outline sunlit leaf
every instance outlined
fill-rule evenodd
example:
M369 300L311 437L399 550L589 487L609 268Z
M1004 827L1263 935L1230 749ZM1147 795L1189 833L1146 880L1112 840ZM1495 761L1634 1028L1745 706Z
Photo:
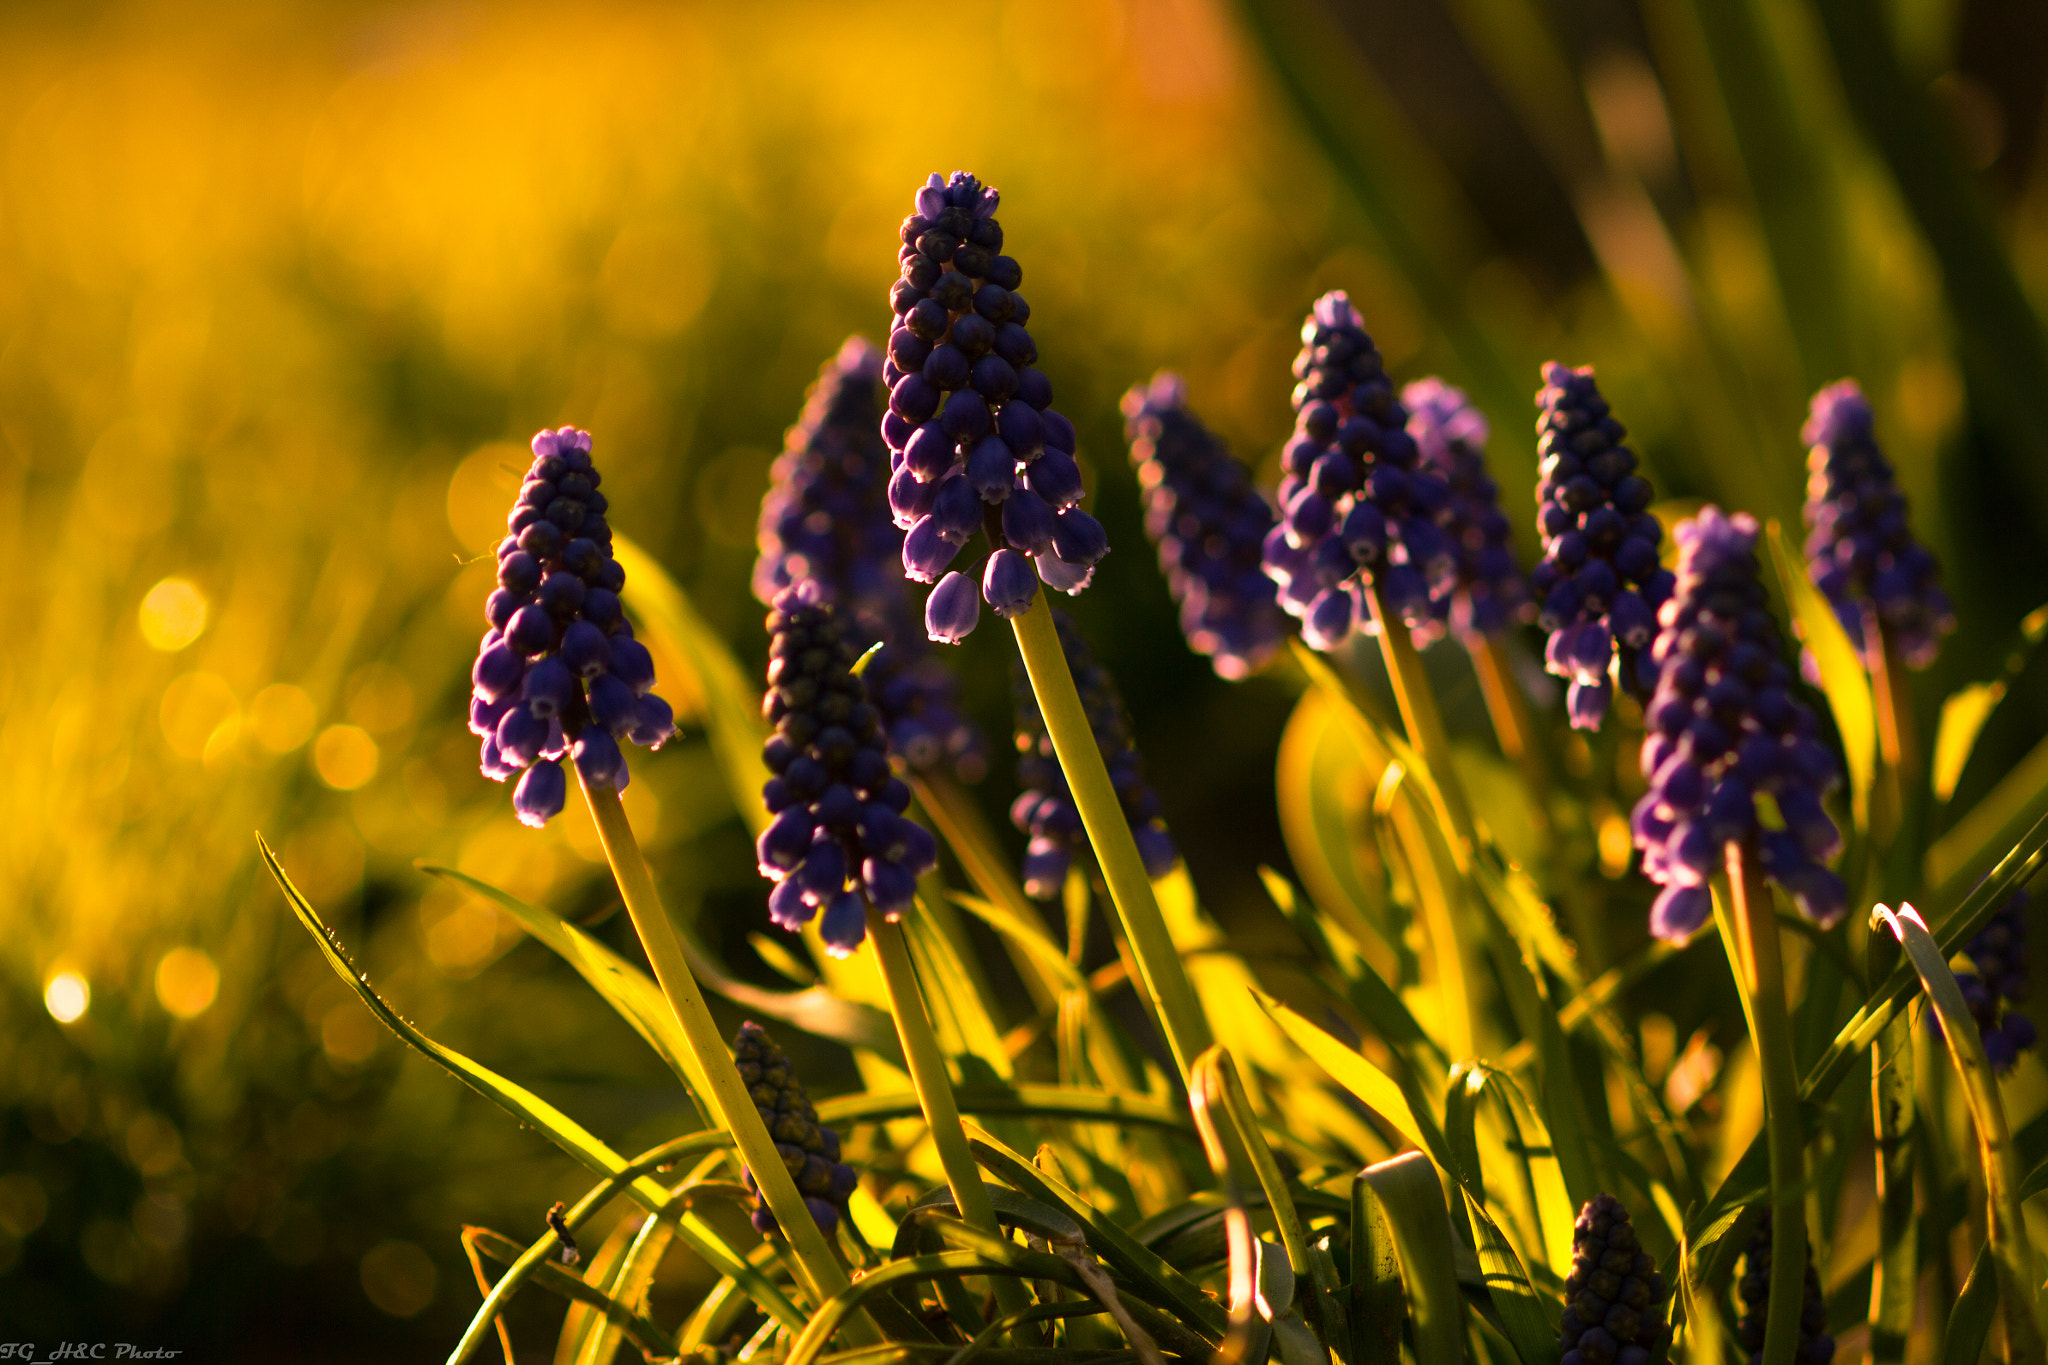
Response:
M1930 778L1933 793L1938 801L1946 802L1951 798L1982 728L2006 693L2003 681L1968 684L1945 699L1941 708L1932 754Z

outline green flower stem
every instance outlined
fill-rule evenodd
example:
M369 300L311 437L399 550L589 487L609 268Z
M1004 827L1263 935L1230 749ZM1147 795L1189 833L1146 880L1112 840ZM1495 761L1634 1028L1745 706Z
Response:
M1042 588L1027 609L1011 621L1034 694L1137 965L1184 1085L1194 1061L1215 1039L1168 930L1078 694Z
M1454 855L1461 870L1469 869L1476 843L1471 811L1454 767L1448 738L1427 683L1419 655L1406 625L1386 606L1379 584L1368 582L1366 592L1392 687L1409 741L1428 768L1447 828L1453 833Z
M1727 897L1716 896L1716 915L1737 982L1761 1069L1764 1092L1772 1210L1771 1269L1761 1365L1791 1365L1797 1350L1806 1260L1802 1126L1777 924L1773 907L1752 847L1737 840L1726 845Z
M682 1029L718 1115L756 1179L765 1200L795 1254L797 1274L815 1304L823 1304L849 1287L848 1278L807 1208L735 1066L684 955L682 947L615 790L582 788L626 907L658 981ZM864 1345L880 1339L867 1318L851 1320L848 1333Z
M899 1037L926 1122L958 1209L965 1222L1000 1237L993 1206L964 1132L943 1053L932 1026L911 958L904 928L871 910L868 917L869 934L889 996ZM1018 1311L1029 1304L1029 1295L1018 1281L1008 1277L997 1277L993 1286L1003 1313Z

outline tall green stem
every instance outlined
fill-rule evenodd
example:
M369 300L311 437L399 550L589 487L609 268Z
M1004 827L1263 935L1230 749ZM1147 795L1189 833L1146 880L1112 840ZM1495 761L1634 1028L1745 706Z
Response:
M1196 1059L1215 1039L1170 935L1079 696L1042 588L1028 609L1011 620L1031 686L1141 976L1184 1084Z
M1396 613L1389 611L1378 583L1368 583L1366 592L1395 698L1410 742L1428 768L1448 827L1453 833L1454 855L1461 870L1469 869L1476 843L1471 811L1453 764L1449 742L1411 635Z
M931 1024L902 925L870 911L869 934L890 999L898 1034L923 1114L962 1219L991 1234L1001 1236L992 1204L964 1132L943 1054ZM1022 1284L1009 1277L996 1277L993 1283L999 1304L1004 1312L1017 1311L1030 1303Z
M623 899L658 982L682 1030L720 1118L752 1172L766 1202L796 1256L796 1272L817 1306L847 1290L850 1282L804 1202L734 1064L692 972L615 790L583 786L584 793ZM880 1339L865 1316L849 1320L849 1334L866 1344Z
M1727 904L1717 906L1717 915L1762 1071L1766 1116L1772 1219L1770 1279L1761 1365L1791 1365L1798 1347L1807 1250L1803 1189L1803 1139L1796 1073L1775 914L1752 847L1741 841L1726 845Z

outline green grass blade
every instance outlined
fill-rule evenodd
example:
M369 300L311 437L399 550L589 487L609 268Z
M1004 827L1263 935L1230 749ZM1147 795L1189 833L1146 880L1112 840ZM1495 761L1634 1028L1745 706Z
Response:
M541 1265L531 1277L532 1282L576 1303L592 1306L607 1321L651 1355L675 1356L677 1349L674 1337L629 1306L550 1261ZM526 1249L510 1238L484 1228L467 1228L464 1234L482 1255L508 1265L518 1261Z
M1325 1072L1416 1147L1434 1156L1442 1164L1449 1164L1442 1134L1426 1110L1416 1110L1402 1086L1363 1056L1277 1000L1261 995L1259 1000L1281 1029Z
M1942 1365L1979 1365L1998 1309L1997 1273L1993 1266L1991 1250L1988 1244L1979 1250L1965 1285L1950 1311L1941 1355Z
M1371 1187L1386 1218L1401 1267L1402 1281L1410 1311L1416 1358L1431 1365L1453 1365L1462 1360L1463 1314L1455 1267L1454 1239L1443 1190L1435 1165L1422 1152L1409 1152L1367 1168L1359 1177Z
M1148 1300L1204 1333L1212 1343L1221 1338L1227 1326L1221 1307L1165 1260L1118 1227L1085 1200L988 1133L969 1127L969 1137L977 1158L985 1169L1029 1198L1064 1211L1083 1224L1089 1247L1111 1270Z
M1408 1309L1400 1277L1400 1263L1384 1209L1370 1181L1355 1177L1352 1189L1351 1244L1349 1292L1350 1327L1357 1365L1399 1365L1402 1327Z
M2013 843L2023 830L2048 813L2048 739L2043 739L1994 785L1992 789L1933 843L1924 861L1925 882L1934 888L1934 898L1946 899L1972 880L1990 850Z

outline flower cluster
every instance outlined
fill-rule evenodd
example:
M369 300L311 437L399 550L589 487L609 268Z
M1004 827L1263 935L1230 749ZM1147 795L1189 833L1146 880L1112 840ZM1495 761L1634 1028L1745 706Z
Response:
M508 536L497 546L498 584L485 605L489 626L473 666L469 729L482 739L480 770L500 783L520 774L513 803L521 821L538 829L564 808L567 784L559 759L571 756L586 786L624 790L630 777L618 740L657 748L674 733L673 711L649 690L656 684L652 656L634 637L619 605L625 572L614 556L589 433L566 427L538 432L532 439L533 460L508 519Z
M1978 1027L1986 1055L1994 1070L2002 1075L2016 1064L2019 1054L2033 1045L2038 1035L2029 1017L2011 1006L2027 999L2029 987L2027 932L2024 913L2029 900L2025 889L2016 890L1964 948L1974 970L1956 973L1959 986ZM1938 1018L1931 1010L1926 1017L1937 1034L1941 1032Z
M1486 417L1458 390L1433 377L1405 385L1400 396L1409 414L1408 431L1416 444L1423 464L1444 479L1450 494L1445 528L1453 548L1456 570L1437 585L1436 610L1448 615L1453 631L1464 640L1499 633L1529 613L1528 590L1513 557L1510 521L1499 507L1499 488L1487 470L1483 451L1490 431Z
M1431 623L1431 584L1450 572L1456 555L1439 522L1448 509L1449 491L1443 480L1419 462L1417 445L1375 345L1342 290L1318 298L1302 330L1303 348L1294 362L1296 429L1283 455L1284 476L1278 492L1284 515L1264 541L1265 569L1280 586L1280 604L1304 621L1303 638L1317 649L1334 649L1368 618L1362 592L1370 584L1410 628Z
M1764 1340L1771 1264L1772 1215L1767 1209L1761 1217L1745 1253L1745 1262L1738 1290L1745 1311L1737 1326L1736 1336L1751 1365L1760 1365ZM1835 1353L1835 1340L1827 1333L1826 1306L1812 1258L1809 1241L1799 1324L1799 1344L1793 1360L1799 1365L1828 1365Z
M901 226L900 277L890 290L895 321L883 374L891 395L881 429L892 453L888 499L897 524L907 529L902 550L903 571L915 581L939 583L926 602L926 628L932 640L956 644L978 625L982 600L1006 620L1028 609L1040 581L1071 594L1085 587L1109 545L1101 525L1078 507L1084 493L1071 422L1051 407L1052 385L1036 367L1037 349L1025 326L1030 309L1017 290L1022 268L1001 250L1004 234L994 215L999 194L962 171L947 182L933 174ZM986 532L991 550L976 579L947 567L976 532Z
M1654 488L1636 471L1637 457L1622 443L1626 433L1600 394L1591 367L1575 369L1553 362L1544 367L1545 387L1537 394L1540 470L1538 523L1545 554L1529 578L1539 604L1539 624L1551 634L1546 656L1550 671L1571 680L1567 706L1573 727L1597 730L1612 698L1611 667L1620 646L1619 680L1635 695L1645 698L1655 685L1654 671L1640 653L1656 631L1658 610L1671 591L1672 575L1659 564L1660 524L1648 511Z
M1163 370L1147 385L1134 386L1122 400L1131 457L1144 493L1147 532L1158 547L1160 565L1179 608L1183 632L1194 650L1210 657L1219 676L1237 680L1258 669L1281 647L1285 622L1276 602L1276 584L1262 569L1262 544L1275 522L1273 511L1252 485L1248 471L1186 405L1185 384L1178 375Z
M836 611L809 581L778 594L767 622L771 640L764 713L774 727L762 754L772 775L762 793L772 820L756 842L761 874L777 883L767 902L774 923L794 932L822 910L820 932L828 950L844 957L865 939L867 905L894 920L912 903L918 877L936 866L936 843L928 832L902 814L910 802L909 787L891 774L886 734L860 679L851 670L857 656L843 638Z
M1846 909L1846 889L1822 863L1840 848L1840 836L1822 804L1822 796L1839 778L1833 758L1815 737L1817 721L1793 693L1777 627L1767 606L1754 551L1757 523L1744 513L1729 518L1711 504L1676 530L1680 554L1675 588L1660 610L1660 627L1649 655L1658 670L1655 692L1646 708L1642 768L1650 786L1633 811L1634 842L1645 851L1642 870L1665 888L1651 912L1651 930L1661 938L1681 941L1701 927L1712 912L1707 881L1730 841L1757 840L1763 868L1794 899L1803 914L1825 926ZM1772 796L1783 828L1761 829L1755 799Z
M1011 806L1011 821L1030 838L1021 873L1025 891L1034 898L1047 901L1058 895L1074 856L1088 846L1081 819L1033 692L1020 667L1013 686L1017 714L1018 782L1022 790ZM1092 731L1147 873L1156 878L1171 872L1179 854L1163 820L1159 800L1145 779L1143 761L1134 744L1130 722L1111 674L1096 662L1085 640L1064 613L1054 612L1054 623Z
M1810 532L1805 546L1810 578L1832 604L1852 642L1867 661L1874 643L1866 638L1870 611L1912 668L1932 663L1941 637L1955 628L1953 605L1939 582L1939 567L1932 554L1914 539L1909 524L1907 503L1875 439L1872 409L1854 380L1842 380L1815 393L1801 438L1810 446L1808 492L1804 513Z
M1656 1365L1668 1359L1669 1331L1665 1320L1669 1290L1652 1257L1642 1250L1625 1208L1610 1194L1600 1194L1584 1203L1573 1231L1572 1266L1564 1284L1565 1304L1560 1323L1561 1365Z
M956 680L928 648L899 566L904 533L893 521L888 499L890 454L880 435L882 354L865 338L853 337L825 364L778 458L760 512L753 589L764 606L798 582L810 581L841 607L850 642L859 650L881 643L864 676L871 699L881 712L892 750L913 769L929 770L948 763L964 777L978 777L986 765L982 736L961 712Z
M858 1182L853 1167L840 1160L841 1144L836 1131L819 1123L818 1115L780 1046L757 1023L743 1022L733 1042L736 1067L808 1209L827 1238L831 1238ZM750 1213L754 1228L765 1235L778 1232L778 1224L763 1200ZM758 1194L758 1187L750 1169L742 1169L746 1187Z

